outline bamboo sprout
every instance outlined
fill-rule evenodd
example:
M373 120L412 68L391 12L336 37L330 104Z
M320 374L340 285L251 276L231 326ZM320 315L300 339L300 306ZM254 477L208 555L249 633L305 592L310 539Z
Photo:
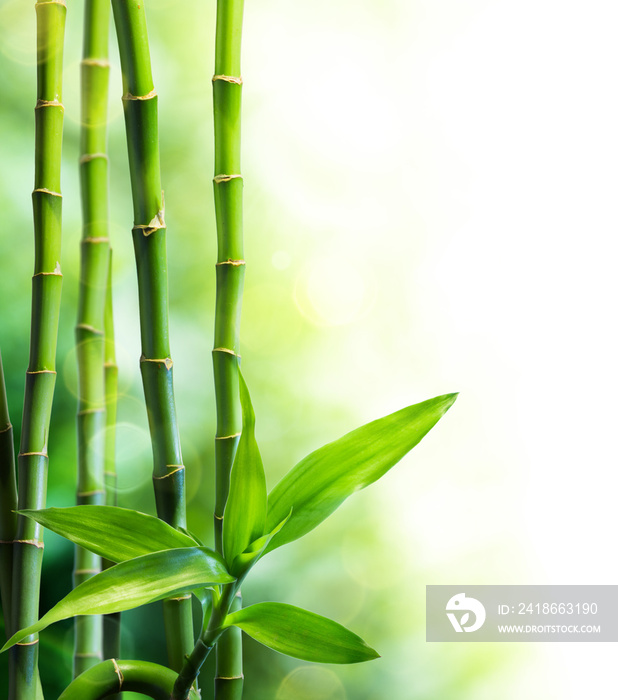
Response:
M18 508L38 509L45 507L48 463L47 447L50 416L56 377L55 360L62 278L60 260L62 198L60 192L60 173L63 123L62 85L63 50L66 7L62 0L36 2L37 26L37 101L35 109L35 181L33 195L35 258L33 282L30 355L27 373L18 470ZM14 550L14 558L12 627L17 630L26 627L37 621L43 547L41 527L32 520L19 515ZM15 700L33 700L40 692L38 669L38 634L24 639L12 652L16 670L11 680L10 697Z
M113 0L112 5L117 32L123 77L123 96L134 211L133 237L137 266L142 352L140 363L153 451L153 479L158 516L175 527L186 527L184 476L174 397L172 366L169 347L166 242L163 194L161 189L158 136L157 96L153 85L143 0ZM170 667L179 671L184 655L191 651L194 643L191 620L191 601L189 597L164 602L164 615Z
M13 433L13 429L10 421L1 354L0 355L0 592L7 639L13 632L11 620L12 563L14 542L16 531L16 519L17 497Z
M102 505L105 499L104 466L105 427L104 340L104 313L109 262L107 160L106 148L107 132L106 126L109 74L108 49L109 5L105 0L87 0L85 5L82 83L80 168L83 218L78 320L76 330L78 377L78 505ZM79 675L102 659L102 621L100 616L77 617L75 624L74 677ZM101 570L100 557L80 547L76 547L74 585L78 585Z
M238 375L240 318L245 267L243 250L242 197L243 182L240 169L240 132L242 81L240 71L241 37L244 0L217 0L215 63L213 90L215 142L215 164L214 193L217 228L218 254L216 268L216 297L213 360L216 402L217 428L215 443L216 487L215 518L215 538L217 551L222 552L223 516L228 495L231 468L242 425L239 401ZM234 633L227 633L217 648L217 665L215 691L216 700L231 700L242 697L242 679L241 636Z

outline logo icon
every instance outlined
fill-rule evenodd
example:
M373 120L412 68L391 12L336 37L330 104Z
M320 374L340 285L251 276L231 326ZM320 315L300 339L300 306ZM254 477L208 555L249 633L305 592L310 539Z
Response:
M473 632L481 628L485 621L486 617L486 612L482 603L476 599L466 596L465 593L459 593L451 598L446 605L447 616L456 632ZM473 624L468 625L470 618L470 612L474 613L475 619ZM456 613L463 612L458 620Z

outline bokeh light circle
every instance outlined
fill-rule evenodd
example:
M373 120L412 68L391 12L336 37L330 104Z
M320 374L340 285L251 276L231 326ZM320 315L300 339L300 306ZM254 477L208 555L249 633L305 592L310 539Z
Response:
M303 666L295 669L284 678L280 685L274 700L313 700L318 697L322 700L347 700L347 695L343 685L335 673L328 668L320 666Z

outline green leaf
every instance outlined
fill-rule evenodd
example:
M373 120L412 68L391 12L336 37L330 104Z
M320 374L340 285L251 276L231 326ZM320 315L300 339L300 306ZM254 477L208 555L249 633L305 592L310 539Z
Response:
M267 509L267 494L265 476L262 461L255 437L255 418L247 386L239 369L239 386L243 425L230 477L230 488L223 521L223 542L226 561L231 562L253 542L264 534Z
M361 638L341 625L329 619L291 605L271 602L252 605L226 616L224 627L236 625L259 642L278 652L301 659L314 662L347 664L366 661L378 658L379 654L365 643Z
M78 545L114 562L120 562L162 550L195 547L196 543L191 537L175 529L161 520L137 511L110 506L84 505L64 508L52 508L40 510L23 510L19 512Z
M305 535L329 516L347 497L371 484L381 477L423 438L455 401L457 394L447 394L413 405L365 425L320 448L303 459L275 486L268 498L268 515L266 529L271 530L293 509L290 519L286 526L269 544L266 551L270 551Z
M202 632L205 632L212 613L213 605L213 596L214 592L213 588L201 587L192 592L199 601L201 605L202 618L200 628Z
M291 514L291 512L271 533L264 535L253 542L240 554L236 556L230 568L230 572L238 579L245 575L257 562L263 554L272 538L278 533L288 520Z
M206 548L193 548L172 549L145 555L118 564L96 575L79 585L57 604L36 623L14 634L0 651L4 651L25 637L41 630L53 623L76 615L105 614L127 610L168 597L178 595L205 586L228 583L234 580L228 573L221 556Z

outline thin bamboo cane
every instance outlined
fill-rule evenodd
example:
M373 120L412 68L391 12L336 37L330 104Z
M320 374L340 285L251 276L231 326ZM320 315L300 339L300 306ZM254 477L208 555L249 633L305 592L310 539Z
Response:
M184 476L173 389L172 362L169 349L166 238L163 196L160 177L157 100L152 77L144 5L143 0L112 0L123 75L124 107L134 211L133 237L137 266L142 354L140 362L153 451L154 470L153 477L158 516L175 527L186 527ZM192 650L194 642L191 620L191 599L164 601L168 656L171 667L180 670L184 656Z
M105 403L106 410L105 449L104 475L105 481L105 505L117 506L117 481L115 453L116 449L116 429L118 394L118 367L116 361L113 313L112 280L112 252L110 248L109 269L107 279L107 289L104 320L105 354L104 359ZM121 613L114 613L103 616L103 655L105 659L120 658L121 625ZM104 559L103 567L108 568L114 564L110 561Z
M104 368L104 314L109 263L108 215L107 111L109 74L108 50L109 3L105 0L85 0L83 57L81 68L82 93L81 118L80 171L83 217L78 319L76 329L76 348L78 371L78 505L102 505L105 499L104 468L105 427L106 423ZM75 622L74 677L102 660L102 616L79 616ZM100 556L76 546L74 577L75 587L102 570Z
M17 507L17 497L15 463L15 455L13 439L13 429L10 421L1 354L0 355L0 592L6 633L8 638L13 632L11 621L12 562L13 558L13 550L17 524L15 511Z
M104 334L105 340L104 363L105 401L106 413L105 444L105 456L104 469L106 500L106 505L117 506L116 440L116 430L118 395L118 367L116 359L114 322L113 314L112 277L112 262L113 252L110 248L109 267L107 279L107 288L104 317Z
M46 0L35 4L37 19L37 101L35 109L35 180L33 200L35 244L30 355L27 373L18 470L18 508L38 509L45 507L48 462L47 449L49 425L56 376L55 362L62 275L60 269L61 215L60 172L63 122L62 85L63 51L66 5L60 0ZM19 516L14 554L13 599L12 625L16 630L30 625L37 620L43 547L41 527L31 519ZM31 635L13 648L16 672L11 682L10 694L11 700L33 700L40 692L38 669L38 635Z
M218 246L214 345L213 354L217 423L215 446L216 488L215 517L215 538L217 551L222 552L223 517L229 490L230 472L242 424L239 402L238 376L239 332L245 265L243 253L242 195L243 183L240 167L240 139L242 81L240 71L241 40L244 0L217 0L215 63L215 74L213 78L213 93L215 140L215 166L214 191ZM217 646L217 665L215 689L216 700L235 700L243 695L241 635L228 634Z

